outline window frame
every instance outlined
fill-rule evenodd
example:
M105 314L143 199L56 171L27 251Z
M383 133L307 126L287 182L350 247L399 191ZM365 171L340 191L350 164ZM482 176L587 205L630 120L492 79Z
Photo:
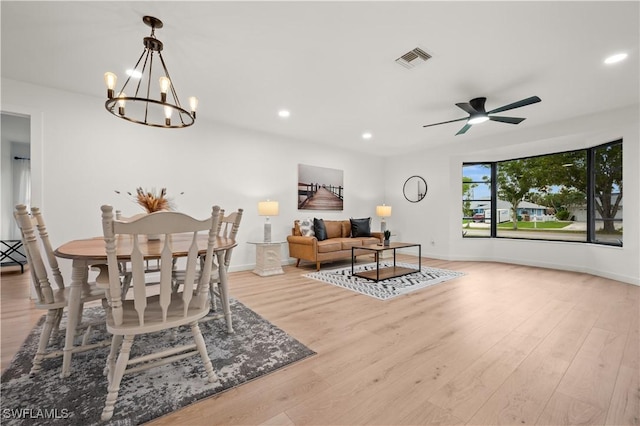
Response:
M499 161L484 161L462 162L463 178L464 176L464 166L485 165L490 166L491 174L490 190L491 194L491 206L490 235L467 235L463 232L463 239L472 238L489 238L512 239L534 241L543 241L585 243L619 247L623 247L623 237L617 243L606 240L598 240L596 232L596 223L597 219L595 203L596 197L596 151L614 145L620 145L622 150L620 167L622 168L624 150L623 138L586 148L508 159ZM498 187L497 170L500 163L517 160L550 156L577 152L586 152L586 209L587 215L585 240L572 240L541 238L534 238L507 236L497 236L497 199ZM607 220L624 223L624 213L620 219L612 218Z

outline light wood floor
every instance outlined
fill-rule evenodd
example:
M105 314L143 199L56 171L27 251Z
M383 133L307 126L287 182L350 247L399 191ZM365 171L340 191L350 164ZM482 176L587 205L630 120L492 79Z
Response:
M466 272L464 277L385 302L302 277L313 266L285 267L285 275L261 278L248 271L231 274L231 295L317 352L313 357L152 422L156 425L262 424L266 425L437 424L533 424L554 425L583 424L640 425L639 340L640 287L589 275L505 264L476 262L450 262L424 259L422 264ZM28 275L2 275L2 364L3 370L39 315L27 298Z

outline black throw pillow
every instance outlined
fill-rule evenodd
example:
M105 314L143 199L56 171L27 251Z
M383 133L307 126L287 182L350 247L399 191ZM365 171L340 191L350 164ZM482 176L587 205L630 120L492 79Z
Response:
M352 238L361 237L370 237L371 233L370 229L371 217L367 218L357 219L350 219L351 225L351 234Z
M323 219L320 219L314 218L313 222L315 223L313 224L315 236L319 242L327 239L326 227L325 226Z

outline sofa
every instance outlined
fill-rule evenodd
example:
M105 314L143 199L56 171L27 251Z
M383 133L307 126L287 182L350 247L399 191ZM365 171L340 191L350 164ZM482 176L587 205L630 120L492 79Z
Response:
M370 218L364 219L334 220L313 219L295 220L291 235L287 237L290 257L297 258L296 266L297 268L302 260L316 263L316 270L320 270L321 263L325 262L351 258L352 248L381 243L384 236L378 232L370 232ZM355 249L355 256L366 255L371 255L372 251Z

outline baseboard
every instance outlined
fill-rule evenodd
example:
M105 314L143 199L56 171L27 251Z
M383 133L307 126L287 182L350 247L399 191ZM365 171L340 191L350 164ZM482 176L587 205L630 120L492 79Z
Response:
M455 256L445 257L431 253L426 253L422 252L422 257L450 261L476 261L498 263L512 264L550 269L561 270L584 273L618 281L638 286L640 286L640 278L593 269L591 268L546 262L532 261L522 261L504 258L487 257L479 256ZM252 271L255 267L255 262L254 264L236 265L230 266L229 271L231 272ZM282 266L295 265L296 259L291 260L285 260L281 262ZM402 253L417 256L417 249L415 253Z
M552 263L551 262L529 261L517 260L506 258L501 258L477 256L453 256L450 258L443 259L441 260L460 261L476 261L500 263L513 264L527 266L584 273L618 281L634 285L640 286L640 278L631 276L593 269L591 268L572 265Z

